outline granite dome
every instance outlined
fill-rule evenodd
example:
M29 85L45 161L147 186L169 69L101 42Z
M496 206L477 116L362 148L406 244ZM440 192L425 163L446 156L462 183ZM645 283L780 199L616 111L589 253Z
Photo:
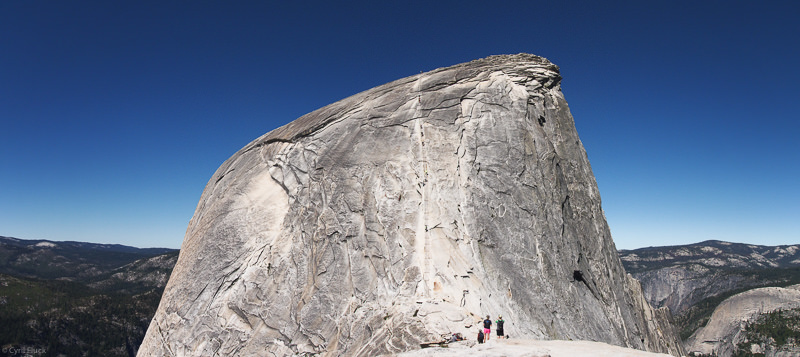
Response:
M139 355L285 355L309 353L368 356L403 352L458 331L471 337L476 323L484 315L504 315L507 333L519 338L589 340L659 352L682 353L665 310L653 310L643 297L638 282L624 273L603 214L596 182L561 89L559 68L540 56L523 54L491 57L415 75L362 92L308 114L253 141L223 163L206 186L186 234L180 255Z

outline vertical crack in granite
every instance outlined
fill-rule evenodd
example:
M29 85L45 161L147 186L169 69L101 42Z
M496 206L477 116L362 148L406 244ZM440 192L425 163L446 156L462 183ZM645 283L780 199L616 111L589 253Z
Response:
M140 355L283 355L304 354L372 356L414 349L455 332L470 335L482 315L505 316L507 333L520 338L590 340L674 354L683 352L664 314L655 312L644 299L638 282L625 275L610 235L591 168L560 89L559 68L542 57L524 54L485 58L401 79L349 97L306 115L253 141L226 161L210 179L187 230L181 254L140 351Z

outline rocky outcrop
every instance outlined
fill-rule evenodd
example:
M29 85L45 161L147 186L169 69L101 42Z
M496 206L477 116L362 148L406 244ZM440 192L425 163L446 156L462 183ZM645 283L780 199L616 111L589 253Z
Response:
M714 311L706 326L696 331L686 342L687 349L690 353L705 354L713 354L720 357L733 356L740 343L744 342L747 347L746 352L764 353L770 351L767 355L774 356L797 356L800 352L800 346L784 346L780 348L774 348L766 346L762 343L747 340L746 327L761 315L783 309L800 309L800 285L794 285L786 288L772 287L754 289L732 296L721 303ZM796 336L796 331L791 334Z
M604 217L596 183L561 90L559 68L542 57L524 54L486 58L405 78L364 92L312 112L253 141L225 162L208 182L188 228L181 253L138 355L285 355L309 353L368 356L403 352L458 331L470 336L483 315L504 315L506 333L519 338L590 340L653 351L681 353L675 335L663 327L664 319L645 302L638 284L624 273Z
M664 336L679 336L679 332L674 323L671 312L668 307L662 307L654 309L647 300L643 292L639 281L627 273L627 289L626 293L633 298L635 306L645 313L644 320L647 324L647 328L643 330L645 334L651 334L642 340L654 340L661 339L666 347L663 351L682 355L683 345L678 338L671 338L665 339Z

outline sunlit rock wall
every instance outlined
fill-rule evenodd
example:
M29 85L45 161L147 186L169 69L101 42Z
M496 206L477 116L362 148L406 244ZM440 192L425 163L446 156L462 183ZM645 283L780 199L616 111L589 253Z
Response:
M209 181L187 231L179 259L139 355L280 355L308 353L369 356L409 350L457 331L472 336L482 315L504 316L506 333L516 338L592 340L653 351L680 352L675 336L659 328L660 318L643 299L639 285L624 273L604 217L596 183L561 89L558 67L541 57L526 54L486 58L405 78L352 96L304 116L253 141L225 162Z

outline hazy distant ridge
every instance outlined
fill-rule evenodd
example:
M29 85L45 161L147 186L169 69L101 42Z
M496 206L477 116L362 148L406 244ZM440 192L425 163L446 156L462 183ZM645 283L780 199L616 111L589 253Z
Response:
M108 271L133 262L137 260L171 252L177 252L177 249L161 248L140 248L116 244L101 244L71 241L31 240L0 236L0 273L29 278L70 280L77 281L87 281Z

